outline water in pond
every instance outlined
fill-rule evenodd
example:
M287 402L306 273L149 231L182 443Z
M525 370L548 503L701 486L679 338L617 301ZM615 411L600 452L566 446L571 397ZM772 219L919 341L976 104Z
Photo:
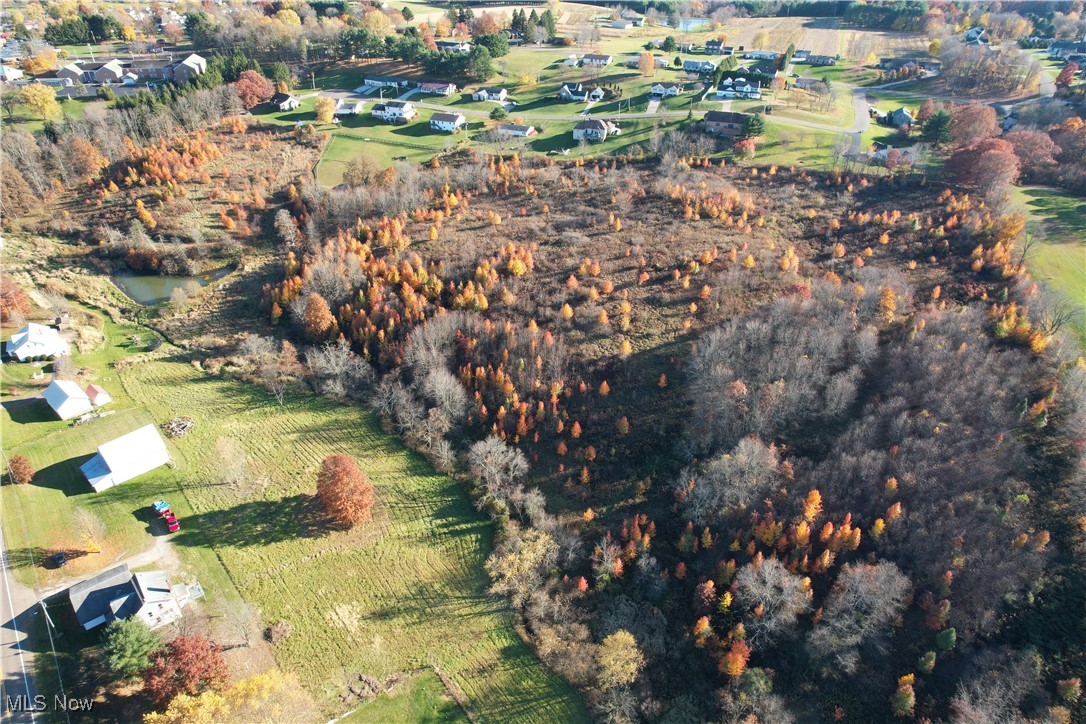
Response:
M138 275L132 274L111 276L111 281L131 299L141 305L154 305L168 301L174 290L181 288L189 282L194 282L202 287L225 276L234 270L230 267L224 267L201 275L191 276Z
M682 32L692 32L700 27L709 23L708 18L679 18L676 28Z

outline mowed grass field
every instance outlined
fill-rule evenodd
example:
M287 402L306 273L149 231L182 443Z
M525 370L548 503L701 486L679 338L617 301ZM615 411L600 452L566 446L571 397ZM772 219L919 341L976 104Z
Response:
M169 539L183 571L198 578L208 592L208 604L241 597L260 609L265 624L289 621L293 633L274 648L279 666L297 674L328 716L341 713L361 702L339 697L361 672L378 677L437 665L484 720L579 721L587 719L581 700L565 681L544 668L517 635L506 601L490 595L483 563L492 546L493 527L473 506L462 486L382 432L372 414L307 394L296 394L280 406L258 386L201 372L184 353L165 347L158 358L131 365L118 374L129 406L113 415L74 428L3 413L3 433L24 426L21 444L4 452L26 454L40 471L33 484L0 488L0 501L20 580L32 584L59 583L61 574L39 567L40 558L71 534L73 510L82 506L101 516L109 530L104 551L72 560L62 573L78 573L77 564L93 572L150 546L160 532L146 506L165 497L179 514L183 529ZM176 466L162 468L103 493L92 493L77 468L102 443L149 422L159 423L180 414L193 416L197 426L187 436L167 442ZM373 521L348 532L328 531L313 496L320 461L337 452L356 458L375 486L377 501ZM215 445L220 438L234 438L245 448L253 484L239 487L221 484ZM391 706L412 709L420 697L393 697Z
M1043 237L1027 262L1034 278L1044 283L1066 300L1076 313L1072 324L1082 346L1086 349L1086 200L1055 189L1043 187L1022 187L1016 189L1016 196L1039 226Z
M526 721L576 720L585 716L576 695L565 681L544 669L514 631L506 602L487 594L488 580L481 566L492 545L492 526L472 505L459 483L435 472L423 458L405 449L397 439L380 431L372 414L308 395L292 397L281 407L258 387L206 375L181 358L136 366L124 377L129 392L159 418L182 409L196 420L196 430L176 443L179 481L194 511L175 543L182 548L203 546L208 538L243 598L259 607L266 622L289 621L294 632L275 649L281 666L296 672L329 714L343 707L338 696L359 673L381 676L434 663L442 668L486 718ZM378 500L373 521L350 532L327 533L319 523L313 497L317 469L325 456L339 452L357 459L374 484ZM252 468L267 483L248 495L215 483L217 461L210 452L218 436L235 438L245 446Z

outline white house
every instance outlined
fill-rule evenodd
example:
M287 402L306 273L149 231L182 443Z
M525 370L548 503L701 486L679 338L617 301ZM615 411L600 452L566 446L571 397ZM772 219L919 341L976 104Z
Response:
M292 95L284 93L275 93L268 103L276 107L281 111L292 111L297 109L300 105L300 101Z
M0 81L11 82L19 80L24 77L24 72L20 69L13 66L5 65L0 65Z
M86 388L86 393L92 404L96 407L100 407L112 402L112 398L106 390L96 384L91 384Z
M446 132L455 132L466 124L466 118L461 114L438 112L432 115L430 121L430 129Z
M662 97L672 97L680 95L684 92L684 88L682 84L672 83L655 83L650 90L652 95Z
M497 130L499 134L517 137L529 137L537 132L534 126L510 123L506 123L498 126Z
M481 87L474 92L472 96L475 101L495 101L500 102L505 101L508 96L507 89L496 87Z
M125 482L171 462L170 456L164 442L153 424L149 424L100 446L96 455L82 465L80 469L94 490L100 492Z
M735 79L725 79L719 85L716 93L717 99L728 98L736 98L761 99L760 81L748 81L743 78L737 78Z
M204 592L199 583L188 585L172 583L165 571L150 571L133 574L124 563L68 588L68 596L77 619L86 631L115 620L122 620L135 617L143 621L152 630L173 622L182 617L182 608L195 599L203 596Z
M598 54L584 54L581 59L581 64L585 67L604 67L609 66L613 61L613 57L610 55Z
M417 111L410 101L391 100L384 103L374 105L371 113L373 116L392 123L405 123L417 116Z
M434 82L421 83L419 91L424 94L428 94L445 96L449 96L457 91L457 87L454 83Z
M30 323L14 334L7 343L7 353L20 361L25 361L35 358L54 357L69 354L70 350L67 342L63 340L57 330L40 324Z
M61 420L67 420L92 411L93 404L88 394L73 381L54 379L43 392L42 396Z
M363 112L364 104L363 100L339 98L337 102L334 114L338 116L351 115L358 115Z
M682 66L684 71L702 74L714 72L717 68L717 63L711 60L707 60L685 59Z
M463 54L469 53L472 49L472 43L467 41L447 40L436 40L436 47L439 52L449 52Z
M605 96L605 91L599 87L593 87L583 86L579 83L564 82L560 88L558 95L560 99L569 100L581 101L585 102L602 100Z
M749 50L742 57L747 59L764 60L775 60L782 54L776 51L760 50Z
M620 131L619 127L608 121L597 119L590 119L579 122L574 128L573 133L573 139L576 141L586 140L596 142L602 142L610 135L618 135Z

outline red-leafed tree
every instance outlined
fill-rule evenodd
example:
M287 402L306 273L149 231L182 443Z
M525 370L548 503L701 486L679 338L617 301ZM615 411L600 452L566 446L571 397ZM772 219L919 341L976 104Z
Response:
M1060 152L1060 148L1052 140L1048 134L1040 131L1022 130L1007 134L1003 138L1013 146L1014 151L1020 162L1022 174L1029 177L1056 165L1056 155Z
M1000 130L995 109L987 105L974 102L968 104L956 106L950 110L950 121L949 128L952 141L955 146L965 146L981 139L997 136Z
M987 193L995 192L1015 182L1020 174L1020 165L1011 143L1002 139L987 138L955 151L946 163L946 171L961 183L974 186Z
M1062 90L1066 90L1072 84L1079 69L1078 63L1074 62L1070 62L1063 67L1055 80L1055 85Z
M150 655L150 664L143 674L144 688L158 708L164 707L177 695L183 693L194 696L208 690L221 690L228 681L229 671L221 652L221 647L204 636L192 635L178 637Z
M30 484L36 474L36 472L28 458L21 455L15 455L10 458L8 463L11 482L20 485Z
M370 519L374 498L374 493L372 485L365 474L353 459L346 455L339 454L326 457L318 474L317 495L326 513L339 525L349 528Z
M246 70L241 73L235 85L235 91L245 107L250 108L270 99L274 92L274 84L258 72L253 70Z
M6 322L19 319L29 311L29 303L24 292L8 278L1 278L0 283L0 321Z
M934 112L934 103L931 98L927 98L918 109L916 117L917 124L923 125L931 116Z

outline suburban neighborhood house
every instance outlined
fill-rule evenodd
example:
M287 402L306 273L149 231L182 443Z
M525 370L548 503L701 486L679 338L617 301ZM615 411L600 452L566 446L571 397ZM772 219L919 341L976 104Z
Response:
M4 65L0 65L0 81L7 82L13 82L22 79L24 76L24 72L20 69L12 66Z
M702 121L703 130L710 134L726 136L735 136L741 133L746 119L750 117L749 114L729 111L708 111Z
M473 100L480 101L505 101L508 96L507 90L499 87L481 87L472 94Z
M284 93L277 93L270 99L269 103L277 108L281 111L292 111L297 109L300 105L300 101L292 95Z
M68 589L68 596L77 619L86 631L115 620L122 620L134 617L142 621L152 630L176 621L183 616L183 607L205 594L199 583L188 585L171 583L164 570L132 573L126 564L121 564L85 581L75 584Z
M457 91L457 86L451 83L433 82L422 83L419 89L420 93L434 95L449 96Z
M92 411L94 404L87 393L75 381L54 379L41 394L43 398L55 412L62 421L77 417Z
M717 62L710 60L685 59L682 66L684 71L702 74L713 73L717 68Z
M586 87L579 83L564 82L559 90L558 97L565 100L586 101L598 101L604 98L605 92L601 87Z
M498 126L497 130L499 134L517 137L529 137L537 132L534 126L528 125L509 123L505 123Z
M748 81L743 78L737 78L735 79L724 79L719 85L716 94L718 98L732 98L761 99L760 81Z
M613 57L610 55L596 54L582 54L581 62L584 67L608 67L613 61Z
M44 325L33 323L29 323L10 337L6 348L9 355L14 357L20 361L25 361L37 358L45 358L70 354L69 344L60 336L58 330Z
M910 111L906 107L901 107L890 113L888 117L890 125L900 128L904 126L909 126L914 123L914 119Z
M658 69L669 68L669 63L667 59L661 56L653 56L654 66ZM632 68L638 68L640 64L640 56L632 56L625 61L625 66Z
M466 118L461 114L438 112L433 114L430 120L430 129L446 132L455 132L466 124Z
M467 41L449 40L437 40L435 44L438 51L445 52L465 54L469 53L472 48L472 43Z
M79 468L95 491L99 492L116 486L157 468L171 463L170 454L157 430L153 424L149 424L98 447L98 453Z
M181 84L189 81L192 77L205 73L207 69L207 59L195 54L190 54L180 61L146 60L124 61L113 59L103 62L89 62L78 60L66 65L56 72L56 77L74 82L110 84L122 83L129 74L138 81L166 80Z
M415 117L418 113L414 106L409 101L392 100L384 103L375 105L372 110L372 115L388 122L397 123L406 123Z
M335 105L334 115L340 116L345 115L358 115L362 113L364 108L364 101L356 99L348 99L340 98Z
M708 54L723 55L730 55L734 52L732 46L726 46L725 41L718 39L713 39L706 42L705 47L705 52Z
M656 83L651 87L650 92L652 96L667 97L672 97L680 95L684 92L684 85L676 83Z
M609 121L598 119L590 119L579 122L574 128L573 133L573 141L583 141L601 142L611 135L618 135L620 131L619 127Z

